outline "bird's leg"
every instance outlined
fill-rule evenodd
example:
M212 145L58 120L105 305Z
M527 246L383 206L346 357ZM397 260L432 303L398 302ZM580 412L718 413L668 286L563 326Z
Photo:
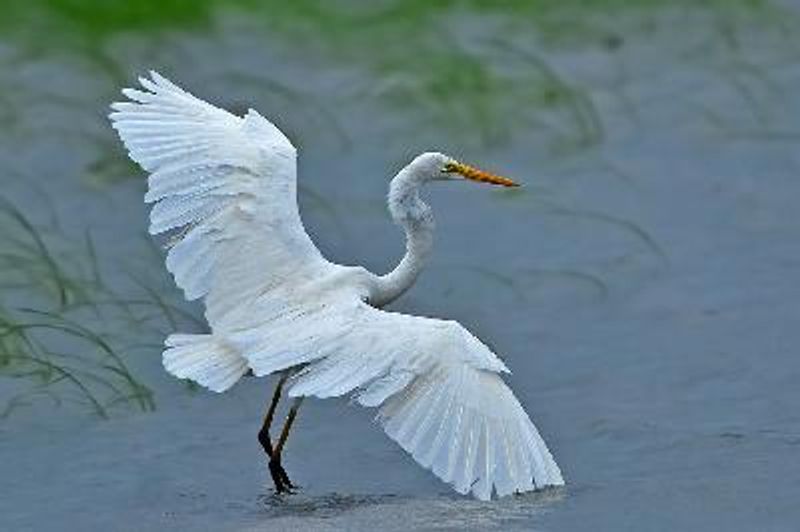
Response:
M289 433L303 399L303 397L296 397L289 411L277 444L276 444L270 457L269 468L278 492L287 491L295 487L291 482L281 463L281 457L282 451L288 438Z
M273 448L269 431L282 393L282 389L289 376L289 373L284 373L280 378L274 390L271 401L258 434L258 440L268 457L272 457L273 453Z
M270 435L270 429L278 403L279 403L283 387L289 376L289 372L282 374L274 390L271 401L258 434L258 440L271 463L274 452ZM286 487L283 482L279 481L273 473L273 479L275 483L276 490L279 492L285 491ZM272 472L272 467L270 464L270 471Z

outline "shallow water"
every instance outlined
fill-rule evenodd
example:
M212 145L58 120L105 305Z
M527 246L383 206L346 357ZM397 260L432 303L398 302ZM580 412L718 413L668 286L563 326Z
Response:
M461 529L488 530L792 530L800 518L800 419L798 381L800 226L795 205L800 189L800 43L786 28L798 13L790 2L787 12L676 8L584 13L582 19L555 32L569 11L526 26L530 12L488 13L473 8L438 12L413 44L394 43L414 17L374 22L376 30L314 30L315 20L282 19L268 27L261 18L214 11L211 25L132 31L83 42L57 41L39 50L11 31L0 42L0 176L3 194L35 223L59 257L70 257L69 274L86 281L93 276L84 232L90 229L104 288L68 289L66 308L47 280L20 282L18 270L0 268L0 318L31 319L20 307L50 310L103 335L135 378L153 392L154 410L90 382L109 418L101 420L85 396L65 381L44 387L35 379L8 376L9 367L0 365L0 395L6 415L0 422L0 527L4 530L352 530ZM537 424L565 473L567 488L483 503L457 496L385 438L367 411L342 400L304 404L285 457L287 469L303 490L290 498L272 497L255 434L272 383L248 378L224 396L193 390L162 372L157 344L170 329L197 330L198 308L184 304L144 234L146 222L141 174L129 164L103 116L118 87L153 66L202 97L240 111L252 105L285 129L301 148L301 208L308 231L329 258L386 272L404 248L382 205L389 177L418 150L438 149L525 182L519 193L443 185L429 190L438 225L434 263L396 310L456 318L493 346L515 373L507 379ZM84 339L48 332L39 340L54 351L85 355L89 366L107 361ZM3 217L3 248L19 246L19 231ZM101 298L134 301L128 306L98 304Z

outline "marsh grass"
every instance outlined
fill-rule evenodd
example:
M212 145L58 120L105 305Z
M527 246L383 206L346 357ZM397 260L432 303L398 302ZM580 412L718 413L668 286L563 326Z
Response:
M535 188L525 187L504 191L498 191L497 198L515 208L522 209L535 216L564 218L577 227L586 222L590 223L591 227L606 227L626 235L664 265L668 265L670 261L668 253L651 233L637 221L616 215L565 204L552 198L552 190L544 187ZM629 185L635 185L633 177L615 165L606 161L598 161L598 168L604 173ZM593 285L604 295L609 291L604 281L579 271L565 270L565 277L582 280ZM558 274L558 270L531 270L530 274L550 276ZM574 167L569 173L580 173Z
M82 239L73 240L61 233L56 222L48 226L38 226L8 199L0 198L0 358L0 379L15 379L27 384L13 387L22 391L3 397L5 404L0 406L0 414L7 416L23 406L45 398L55 405L71 402L87 405L99 416L107 418L114 407L128 405L144 411L153 410L156 405L152 391L137 378L127 362L129 354L121 348L127 337L147 337L158 333L157 325L167 318L177 326L196 319L187 311L177 308L152 289L142 290L134 296L123 296L109 287L102 271L102 262L93 239L88 231Z
M634 221L605 213L561 206L553 204L545 204L539 212L545 215L563 217L573 220L586 220L594 223L598 223L616 228L629 235L639 242L655 256L665 263L669 262L668 256L664 249L660 246L654 237L638 223Z
M32 393L39 394L43 387L51 387L61 382L69 383L80 398L89 403L98 416L108 417L108 408L120 402L131 402L143 410L153 410L155 405L151 391L135 379L117 351L102 336L58 314L30 309L19 309L21 316L0 318L0 339L7 364L4 374L12 377L33 379L34 383L33 389L11 399L11 405L19 404L20 398ZM64 344L65 339L80 340L70 353L54 349L51 345ZM57 396L55 391L48 390L49 397ZM58 338L57 342L50 339L54 337Z
M54 256L41 234L26 216L12 202L0 197L0 213L12 227L16 227L17 231L6 231L4 235L5 244L0 252L0 262L6 272L12 272L21 286L29 286L48 291L55 297L58 307L63 308L72 300L78 297L83 288L81 283L67 275L63 270L61 264ZM8 275L3 281L8 282Z
M606 128L588 87L554 68L548 59L549 50L587 47L612 53L626 44L626 32L647 30L656 23L653 15L667 9L709 19L715 33L708 38L719 42L736 59L747 55L741 34L758 25L790 33L796 13L771 0L712 0L700 3L682 0L666 4L649 0L512 0L507 2L399 0L375 3L258 0L142 0L135 2L99 2L95 0L33 0L7 5L0 26L7 38L15 40L24 60L48 54L67 54L90 62L116 85L130 81L130 73L112 56L113 42L138 35L159 46L163 38L177 34L214 34L228 15L248 20L251 30L282 39L302 57L322 59L325 63L363 71L366 75L352 98L370 97L392 109L416 131L424 127L456 137L460 143L491 145L506 142L517 124L537 125L557 154L590 148L603 142ZM344 146L351 142L335 113L294 83L285 83L276 76L249 78L245 73L231 83L253 83L296 108L307 108ZM763 119L764 96L755 93L741 75L745 70L720 77L742 95L759 119ZM97 161L94 176L121 172L112 159ZM535 38L509 39L497 35L531 36ZM510 70L503 65L516 60L520 65Z
M501 52L522 60L526 67L524 69L535 81L527 91L529 96L528 103L535 108L549 108L558 113L557 120L553 123L552 130L560 125L562 130L560 142L554 146L561 150L569 151L576 149L587 148L602 142L605 135L603 121L595 105L589 92L568 81L550 64L543 57L532 50L523 48L507 41L494 38L490 43Z
M434 266L438 269L442 269L446 274L443 278L450 278L452 272L461 272L473 277L478 286L508 294L519 302L529 303L535 297L539 288L546 288L557 282L565 283L576 289L588 289L598 301L606 298L610 292L608 284L603 278L592 273L569 268L526 268L521 270L509 272L502 272L484 266L456 263L441 263ZM444 296L450 296L454 290L454 286L445 286L443 292Z

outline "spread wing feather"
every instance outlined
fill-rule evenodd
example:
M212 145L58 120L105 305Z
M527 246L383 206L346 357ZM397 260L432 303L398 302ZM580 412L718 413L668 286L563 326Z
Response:
M207 317L213 328L222 322L226 314L283 281L311 276L327 264L304 230L296 204L296 150L279 129L252 109L242 119L195 97L155 72L151 72L151 78L140 78L143 90L129 89L122 90L130 101L113 104L110 118L133 159L150 173L145 201L154 203L150 216L150 233L155 234L176 230L182 231L167 255L167 267L189 300L205 298Z
M265 325L230 335L227 340L241 352L257 376L304 365L289 392L293 396L314 396L322 398L351 394L360 405L379 408L378 418L386 433L419 462L461 493L472 492L477 498L488 499L494 490L498 495L563 484L561 473L537 430L500 375L507 367L486 346L456 322L386 312L370 307L349 289L330 293L326 302L316 307L289 312Z

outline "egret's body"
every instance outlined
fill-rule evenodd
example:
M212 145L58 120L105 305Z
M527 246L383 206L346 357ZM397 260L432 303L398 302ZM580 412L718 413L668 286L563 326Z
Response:
M387 433L419 462L458 490L482 498L562 484L562 476L534 425L498 374L509 371L500 359L458 323L381 311L413 284L431 253L434 224L430 208L419 197L419 188L431 181L463 178L510 186L514 182L465 166L440 153L427 153L419 156L392 180L389 195L390 214L407 234L406 254L394 270L380 277L360 267L339 266L324 259L303 228L296 205L296 151L290 142L274 125L252 110L242 119L195 98L154 72L151 79L140 80L146 91L124 90L132 102L114 104L111 118L133 159L151 174L146 200L152 203L150 233L181 231L168 253L166 265L189 300L203 298L211 334L173 334L167 338L163 365L175 376L191 379L217 392L226 391L250 370L256 375L282 374L260 436L278 489L291 485L278 460L302 396L331 397L350 394L361 405L380 408L378 417ZM268 431L284 383L296 399L278 443L273 447Z

